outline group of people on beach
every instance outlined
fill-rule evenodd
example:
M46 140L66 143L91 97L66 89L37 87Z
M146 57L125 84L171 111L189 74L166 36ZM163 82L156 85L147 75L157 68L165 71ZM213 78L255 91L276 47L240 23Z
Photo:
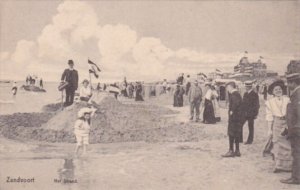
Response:
M273 158L275 162L274 169L274 173L285 172L292 172L292 178L285 180L281 180L282 183L296 184L300 184L300 106L300 74L298 73L287 75L288 87L290 91L290 99L287 95L287 86L283 80L275 80L269 85L263 84L261 90L265 104L266 110L265 110L268 129L268 135L266 148ZM229 151L221 156L225 158L241 156L239 143L243 143L243 126L248 123L249 134L245 144L248 145L252 144L254 139L254 121L258 116L260 107L259 94L259 89L258 85L254 85L254 81L244 81L246 91L241 97L237 84L233 82L226 83L226 90L228 93L228 125ZM199 122L200 111L200 107L203 107L203 123L212 124L220 120L217 113L219 107L218 100L219 96L215 86L210 82L205 83L205 91L204 95L197 79L192 84L189 79L185 84L183 74L178 77L176 87L174 94L174 107L183 107L184 95L187 95L188 101L190 105L190 120L196 118L196 122ZM267 95L264 93L267 89Z
M38 77L34 75L28 75L25 80L26 81L26 85L37 85L41 88L43 88L43 80L42 78L38 79Z
M274 173L285 172L292 172L292 177L286 180L281 180L282 183L295 184L300 184L300 88L300 73L292 73L287 76L288 87L290 91L290 98L284 95L285 83L281 80L277 80L270 84L268 88L269 99L265 100L266 110L266 120L268 124L268 144L273 146L269 147L270 153L273 157L275 162L274 167ZM226 89L228 93L228 128L227 132L229 139L229 151L221 156L225 158L241 156L240 145L243 141L243 126L247 121L249 130L249 134L245 144L252 145L254 138L254 120L258 117L260 107L259 98L252 81L246 81L245 84L246 91L242 97L235 82L230 82L226 84ZM215 86L210 82L205 83L205 92L204 96L198 81L196 79L193 83L189 79L184 85L184 78L182 74L178 79L174 95L174 106L183 107L183 96L186 95L190 105L190 120L196 119L196 123L200 121L200 106L203 105L203 122L207 124L215 123L220 120L219 115L217 112L219 96ZM78 113L78 119L75 124L74 131L77 140L76 155L82 146L84 154L89 141L90 120L96 110L94 107L87 107L81 109ZM65 104L69 105L73 103L74 94L78 86L78 75L77 71L73 69L74 64L72 60L68 60L69 68L64 71L61 80L67 82L66 89L66 100ZM142 93L142 85L138 83L135 87L133 84L128 84L125 78L122 84L124 88L121 88L121 95L125 97L132 98L133 91L137 91L135 97L143 100ZM90 102L93 93L88 80L84 80L80 92L80 101Z
M287 172L292 172L291 178L285 180L281 180L282 183L293 184L300 184L300 105L300 73L293 73L288 75L287 76L288 87L290 90L290 97L284 95L285 83L281 80L276 80L269 85L268 90L269 99L265 100L266 110L266 119L268 127L268 142L266 147L271 155L272 155L275 162L274 167L274 173ZM229 151L222 157L240 157L241 155L239 145L243 140L242 133L243 126L246 121L248 122L249 130L249 135L246 144L252 144L254 132L254 120L258 116L259 106L258 95L253 91L252 87L246 83L246 87L247 91L242 98L238 91L235 82L231 82L227 84L227 90L229 93L229 114L228 125L229 147Z
M177 79L176 87L174 92L174 96L173 107L184 107L184 96L187 96L188 101L190 105L190 118L191 122L195 118L196 123L200 121L200 106L203 111L203 123L210 124L214 124L220 121L221 119L219 111L219 95L217 89L218 87L210 81L205 82L204 94L198 80L191 81L189 74L185 80L184 78L184 74L181 74Z

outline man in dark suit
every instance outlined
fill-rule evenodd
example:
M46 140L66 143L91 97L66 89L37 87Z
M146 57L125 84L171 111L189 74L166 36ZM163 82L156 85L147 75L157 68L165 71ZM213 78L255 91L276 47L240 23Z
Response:
M246 81L245 83L246 91L243 96L243 102L242 111L244 115L244 121L243 126L247 121L248 123L249 133L248 138L245 144L251 144L253 143L254 133L254 121L256 118L258 114L260 106L259 101L259 97L257 93L253 90L253 82L251 81ZM241 142L243 141L241 138Z
M295 184L300 185L300 69L298 71L294 69L289 69L289 67L293 65L291 63L288 67L288 73L289 73L289 70L293 70L290 72L295 72L297 73L292 73L288 74L287 75L288 86L291 91L290 96L291 104L290 102L287 106L287 114L286 119L287 117L288 133L288 137L290 140L291 144L291 148L293 160L292 165L292 173L291 178L285 180L281 180L282 183L291 184ZM299 64L298 63L299 69L300 67L300 62L298 62Z
M241 112L242 102L242 98L236 88L236 84L233 82L229 82L226 87L228 92L229 92L229 106L228 115L229 113L228 126L229 146L229 151L225 154L221 156L223 157L240 157L241 155L239 147L241 133L242 129L243 117ZM234 149L234 143L235 145L235 152Z
M68 84L65 89L66 91L66 97L65 101L64 106L69 106L73 104L75 92L77 90L78 86L78 74L77 70L74 69L74 64L73 60L69 60L68 62L69 68L64 70L63 75L62 73L61 81L63 82L67 82Z

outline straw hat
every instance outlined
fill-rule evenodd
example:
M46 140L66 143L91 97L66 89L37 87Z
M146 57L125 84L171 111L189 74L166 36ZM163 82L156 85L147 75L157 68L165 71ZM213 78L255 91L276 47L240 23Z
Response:
M78 118L82 117L86 114L90 114L94 111L90 108L84 107L86 108L81 108L78 113Z
M245 86L246 87L252 87L253 85L253 81L246 81L244 82Z
M293 81L291 80L299 79L300 77L300 73L290 73L292 74L287 74L286 77L288 81Z

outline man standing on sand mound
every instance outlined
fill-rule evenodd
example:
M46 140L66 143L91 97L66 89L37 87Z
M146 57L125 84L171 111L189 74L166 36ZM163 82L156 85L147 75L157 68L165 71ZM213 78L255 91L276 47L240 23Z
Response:
M64 105L66 107L72 105L74 100L75 91L77 90L78 86L78 74L77 70L74 69L74 64L73 60L69 60L68 62L69 68L64 70L64 71L61 78L61 82L67 82L67 86L65 87L66 93L66 97Z

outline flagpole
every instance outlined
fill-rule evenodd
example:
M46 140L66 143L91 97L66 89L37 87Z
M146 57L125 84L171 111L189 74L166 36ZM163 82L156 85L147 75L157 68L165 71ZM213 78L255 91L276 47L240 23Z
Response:
M91 77L91 73L89 71L89 78L91 87L92 89L92 82Z

